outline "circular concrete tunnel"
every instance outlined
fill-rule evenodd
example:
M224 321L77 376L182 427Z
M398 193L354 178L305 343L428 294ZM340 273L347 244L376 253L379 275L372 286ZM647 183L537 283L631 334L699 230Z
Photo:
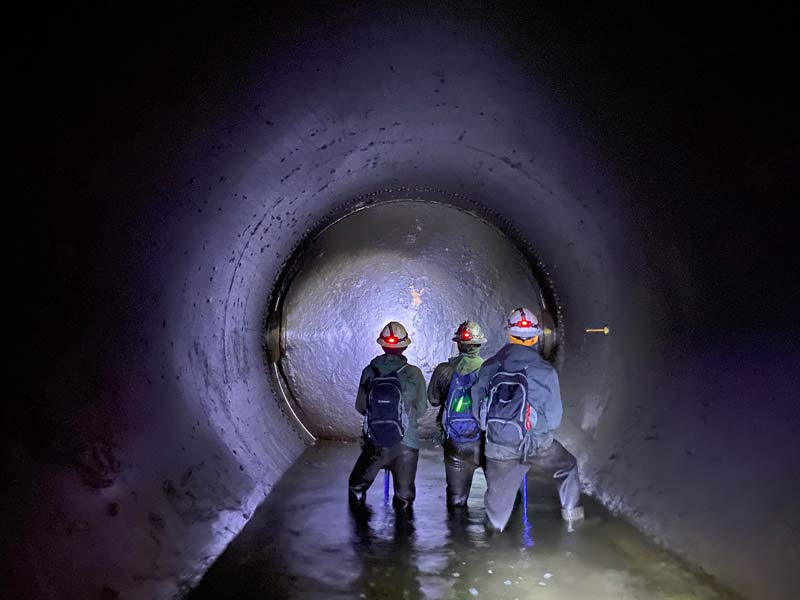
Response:
M721 118L693 137L684 88L701 100L707 74L687 82L677 75L695 64L667 36L652 44L653 27L607 39L591 29L590 42L568 36L558 18L485 15L472 7L462 15L351 10L322 21L287 15L197 16L174 37L169 18L147 46L136 32L92 33L117 50L97 59L94 40L85 69L55 83L76 93L75 105L29 134L36 232L26 239L25 280L42 287L23 308L13 382L24 401L10 408L8 505L14 509L12 586L16 598L171 598L188 592L314 436L350 437L359 420L347 410L359 370L375 351L376 326L394 317L409 321L415 344L409 354L428 371L449 354L449 335L461 319L477 316L498 346L495 326L517 302L548 310L558 342L552 357L559 370L566 416L557 436L578 458L586 491L687 560L747 597L777 600L795 583L798 457L792 375L800 358L785 337L793 291L768 295L779 280L758 266L782 252L787 233L780 182L764 192L777 209L755 211L734 159L718 168L735 183L722 184L702 166L720 154L697 140L726 135L731 121ZM641 50L664 71L626 67L629 45ZM65 61L49 46L39 61ZM668 94L655 75L679 82ZM596 56L594 42L617 50ZM752 133L754 149L772 147ZM321 344L326 357L315 375ZM718 114L703 103L697 114ZM586 332L608 326L610 334Z
M381 349L373 342L386 323L395 319L405 325L413 342L405 354L429 379L436 365L458 352L451 339L459 323L469 319L484 324L488 341L482 350L488 357L504 345L503 322L512 309L523 304L540 315L546 302L532 270L535 259L526 257L509 239L478 216L442 203L399 200L375 204L337 221L317 236L287 268L294 272L274 315L281 348L271 358L277 363L276 376L284 378L289 407L313 436L329 439L357 439L361 432L361 417L352 408L362 369ZM432 438L435 432L434 410L421 422L421 436Z

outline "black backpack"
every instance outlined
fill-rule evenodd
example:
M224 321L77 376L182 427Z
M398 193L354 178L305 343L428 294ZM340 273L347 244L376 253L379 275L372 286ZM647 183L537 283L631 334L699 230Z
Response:
M489 442L517 450L527 431L534 427L536 420L536 412L532 410L527 400L528 390L528 382L525 370L516 372L500 371L491 378L489 385L489 396L485 412L486 438Z
M366 439L375 446L384 447L391 447L403 440L408 420L404 407L401 384L398 374L407 365L403 364L398 370L382 376L373 365L373 377L368 387L367 406L363 426L363 432Z

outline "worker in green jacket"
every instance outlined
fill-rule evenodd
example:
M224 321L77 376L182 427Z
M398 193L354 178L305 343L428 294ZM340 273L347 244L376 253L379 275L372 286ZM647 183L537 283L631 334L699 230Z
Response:
M374 358L362 372L355 404L356 409L364 418L363 424L362 451L354 466L349 479L349 499L351 507L363 506L368 488L382 469L387 468L391 471L394 484L393 506L397 509L409 510L415 498L415 481L419 452L418 419L426 413L425 380L419 368L409 364L403 353L412 342L404 326L393 320L385 326L377 340L385 353Z
M458 344L459 354L436 367L427 390L428 403L439 408L438 421L440 428L440 438L443 444L446 479L446 493L448 510L466 507L475 469L484 465L483 450L483 437L479 423L473 416L470 389L475 382L483 360L479 355L480 346L487 341L480 326L475 321L466 321L460 324L452 339Z

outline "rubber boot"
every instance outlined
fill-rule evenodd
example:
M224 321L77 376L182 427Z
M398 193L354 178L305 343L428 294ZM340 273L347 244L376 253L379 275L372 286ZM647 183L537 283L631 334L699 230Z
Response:
M574 532L573 524L577 521L582 521L584 518L584 510L582 506L579 506L571 508L562 508L561 513L563 520L567 522L567 532Z
M352 491L352 489L348 489L348 504L351 509L356 509L363 508L366 503L366 491L360 494L360 495Z
M584 510L582 506L578 506L573 508L562 508L561 513L563 520L570 522L571 521L576 521L584 519Z
M459 522L465 524L467 524L469 520L469 512L466 503L462 504L454 505L448 505L447 510L449 520L455 522Z
M392 499L392 505L396 512L401 514L409 518L413 517L413 503L402 499L395 495L394 495Z

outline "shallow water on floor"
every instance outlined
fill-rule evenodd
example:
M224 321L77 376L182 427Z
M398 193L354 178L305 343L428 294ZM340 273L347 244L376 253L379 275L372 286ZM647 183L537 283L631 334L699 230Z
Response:
M371 486L366 513L352 514L347 505L346 480L360 449L357 444L321 443L307 450L285 475L242 532L215 563L189 598L283 599L461 599L480 598L518 600L548 599L559 600L718 600L735 598L656 546L644 536L588 499L585 503L587 519L570 532L561 519L554 485L547 481L529 480L527 520L523 506L518 506L505 533L488 534L482 504L485 482L480 471L476 473L467 514L449 518L445 505L445 487L441 448L430 444L421 449L414 514L410 519L398 517L383 496L383 475Z

